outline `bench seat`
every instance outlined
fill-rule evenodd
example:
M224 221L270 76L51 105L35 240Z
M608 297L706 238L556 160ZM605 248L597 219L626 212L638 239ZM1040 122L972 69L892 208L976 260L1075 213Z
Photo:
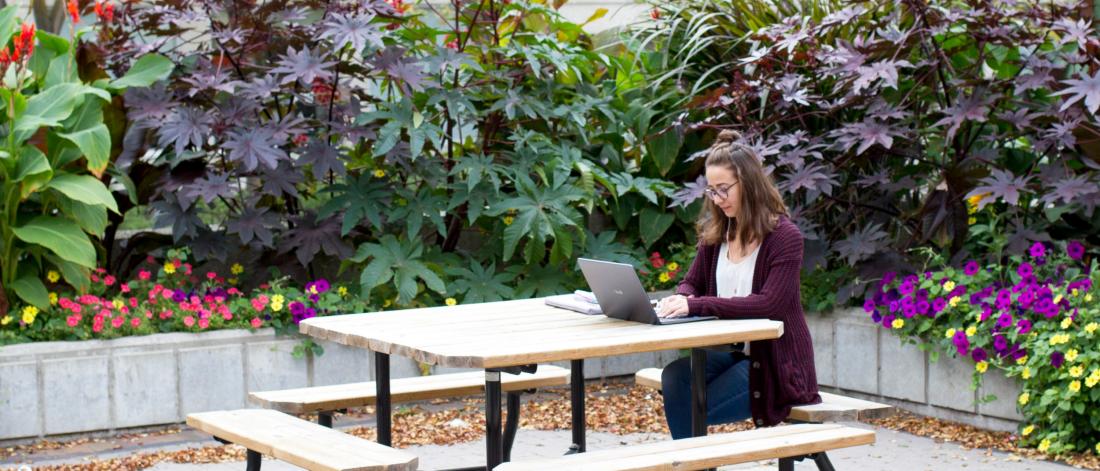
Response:
M418 460L415 455L303 420L277 411L258 409L242 409L194 413L187 416L187 425L210 434L221 441L235 443L249 449L249 469L259 469L259 454L270 456L309 470L334 471L394 471L417 470Z
M844 396L820 391L822 402L818 404L797 406L793 407L787 419L801 422L818 423L844 421L856 421L888 417L895 414L896 410L893 406ZM635 381L638 385L661 389L661 380L662 368L646 368L636 372Z
M372 381L347 384L249 393L249 401L262 407L292 414L333 411L376 404L376 383ZM391 402L396 403L476 394L484 392L485 373L478 371L393 379L390 384ZM568 369L550 365L541 365L535 373L507 374L501 375L501 389L505 392L517 391L569 384L570 373Z
M729 433L643 444L563 456L556 458L509 462L496 467L495 471L599 470L603 471L678 470L695 470L755 461L803 456L840 448L871 444L875 441L874 431L836 424L794 424Z

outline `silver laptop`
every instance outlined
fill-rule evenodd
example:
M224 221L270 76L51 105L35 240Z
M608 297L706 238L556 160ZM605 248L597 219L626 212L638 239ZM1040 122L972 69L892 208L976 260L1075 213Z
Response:
M661 318L657 315L632 265L584 258L578 258L578 264L603 313L609 317L648 324L672 324L717 319L713 316L701 317Z

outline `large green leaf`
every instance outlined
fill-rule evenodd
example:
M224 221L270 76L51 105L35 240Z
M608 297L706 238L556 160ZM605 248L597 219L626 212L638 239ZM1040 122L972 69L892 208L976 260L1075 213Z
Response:
M34 146L24 146L20 152L19 158L16 164L16 170L12 179L13 182L19 182L30 176L52 171L52 169L45 155Z
M54 176L48 186L64 194L73 200L92 205L99 205L118 213L118 208L113 196L104 184L95 178L87 175L79 175L63 173Z
M40 245L49 249L61 258L88 268L94 268L96 263L96 251L90 240L77 224L69 220L50 216L37 216L29 222L13 229L16 237L25 242Z
M45 309L49 307L49 298L47 289L42 282L38 278L31 276L24 276L14 281L10 286L18 296L25 301L36 306L41 309Z
M62 83L46 89L27 100L27 106L22 115L16 118L16 130L20 135L20 140L24 140L43 126L51 127L59 125L61 121L70 116L73 110L84 93L85 85L73 83Z
M663 211L650 207L646 207L641 211L639 219L640 229L640 233L643 243L647 249L665 233L675 220L675 214L670 211Z
M79 83L79 76L77 71L73 64L70 56L66 54L55 57L49 61L44 84L47 89L55 85L63 83Z
M568 182L568 173L555 174L549 185L537 185L525 174L518 174L516 180L517 194L498 203L492 211L492 215L501 215L513 210L516 214L513 222L504 229L503 260L510 260L520 241L526 238L528 245L525 252L525 257L529 263L536 263L542 260L533 260L544 255L544 246L547 239L562 234L567 226L579 226L581 215L570 203L584 198L584 192ZM559 248L560 253L564 253L564 248Z
M648 142L647 146L648 154L653 160L662 175L666 175L676 162L682 142L682 138L679 130L675 127L671 127Z
M17 19L17 5L9 5L0 10L0 41L5 46L13 34L19 27Z
M60 136L76 144L83 153L88 162L87 168L98 175L102 174L109 161L111 145L110 133L105 124L101 123L90 128L70 133L59 133Z
M90 269L50 254L46 254L45 259L57 267L65 281L79 292L86 292L90 287Z
M350 260L354 262L362 262L368 258L372 259L361 273L360 282L364 293L368 293L374 288L392 280L397 291L399 304L407 304L415 298L419 291L418 280L423 281L428 288L441 293L445 292L446 287L442 279L422 261L423 246L419 242L401 241L388 234L379 239L379 243L370 243L362 245Z
M109 87L115 89L120 89L134 87L147 87L158 81L168 77L175 66L169 59L162 55L153 53L145 55L138 59L124 76L109 83Z
M107 208L101 205L88 204L78 201L72 200L66 197L61 197L59 200L59 206L62 212L72 217L81 227L86 232L96 236L102 238L105 230L109 222L107 212Z

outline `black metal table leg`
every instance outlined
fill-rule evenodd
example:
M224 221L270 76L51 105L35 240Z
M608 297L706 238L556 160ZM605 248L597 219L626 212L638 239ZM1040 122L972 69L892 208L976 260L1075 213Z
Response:
M794 458L780 458L778 461L778 467L779 471L794 471Z
M246 451L246 471L260 471L262 462L261 459L262 458L261 454L250 449Z
M514 442L517 431L520 412L521 400L521 391L509 391L506 397L506 405L507 417L505 421L503 451L503 462L509 462L511 449Z
M824 451L811 455L813 458L819 470L820 471L836 471L831 462Z
M318 416L317 423L325 427L332 428L333 426L333 412L326 411L318 412Z
M391 446L392 442L391 434L392 418L392 413L390 389L390 370L389 355L381 352L375 352L376 410L376 416L377 442L383 445Z
M707 397L705 371L706 351L700 348L693 348L691 352L690 366L692 377L691 390L692 432L692 436L705 436L707 433L707 426L706 422L707 412Z
M501 393L500 372L487 370L485 374L486 388L486 409L487 465L486 469L491 470L503 462L503 453L501 431Z
M572 443L568 453L582 453L586 451L585 395L584 374L584 359L571 360L571 401L572 423Z

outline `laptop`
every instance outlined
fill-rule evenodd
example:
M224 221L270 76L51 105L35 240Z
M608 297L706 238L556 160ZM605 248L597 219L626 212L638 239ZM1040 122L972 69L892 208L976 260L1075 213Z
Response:
M717 319L713 316L670 318L662 318L658 316L641 283L633 266L627 264L582 258L578 258L578 264L603 313L609 317L648 324L666 325Z

